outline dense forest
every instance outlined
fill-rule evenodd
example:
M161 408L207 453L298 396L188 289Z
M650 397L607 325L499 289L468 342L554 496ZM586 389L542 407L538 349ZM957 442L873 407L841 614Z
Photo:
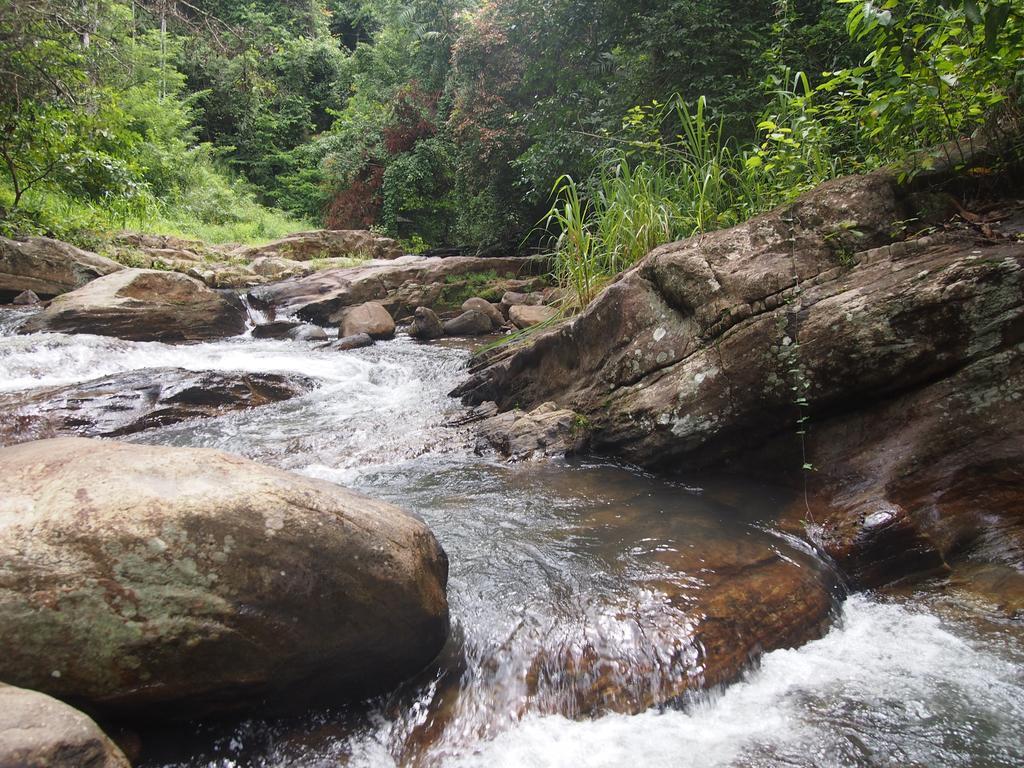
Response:
M303 227L372 228L401 239L410 251L438 246L519 247L541 221L563 235L560 245L597 258L601 271L614 271L656 243L739 221L835 175L902 161L916 151L1014 121L1020 113L1024 15L1011 0L881 0L875 4L838 0L671 0L623 3L603 0L415 0L409 3L380 0L6 0L0 4L0 158L3 162L0 198L3 231L46 233L86 244L101 232L123 228L185 233L216 241L266 238Z

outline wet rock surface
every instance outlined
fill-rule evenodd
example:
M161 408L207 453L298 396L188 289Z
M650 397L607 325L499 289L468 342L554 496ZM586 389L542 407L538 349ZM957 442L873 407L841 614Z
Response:
M728 465L745 473L788 476L802 484L800 468L806 462L818 470L808 474L809 507L793 514L819 526L812 534L846 568L857 584L870 585L942 566L945 556L982 543L990 530L1018 531L1021 525L1023 465L1020 364L1024 330L1024 242L958 230L892 243L894 228L914 213L892 176L878 173L830 181L789 205L734 228L659 247L612 285L579 317L484 370L456 391L470 404L493 399L503 411L515 405L527 409L548 401L582 415L592 422L591 448L649 467L687 472ZM813 426L802 454L799 434L806 415Z
M253 338L262 339L286 339L300 341L322 341L328 338L326 331L318 326L289 320L278 320L256 325L252 331Z
M40 297L50 298L76 289L97 278L123 269L122 265L114 261L80 249L61 241L40 237L31 237L24 240L16 240L0 237L0 303L10 301L24 292L33 292Z
M376 302L367 302L362 304L344 308L340 310L328 319L331 324L337 324L339 328L339 336L343 338L360 335L367 335L374 339L385 340L393 337L396 329L395 323L389 311L382 305Z
M245 330L246 310L237 296L212 290L196 279L178 273L152 270L124 269L55 298L46 309L28 319L20 329L22 333L43 332L88 333L139 341L158 341L171 342L213 339L236 335Z
M0 766L7 768L130 768L129 762L120 750L87 715L58 700L44 694L0 683Z
M197 372L176 368L163 368L134 371L103 377L75 385L33 390L23 393L0 394L0 411L7 426L0 427L0 445L65 434L87 437L117 437L194 418L214 417L236 409L255 407L285 400L307 392L317 385L313 379L294 375L209 371Z
M131 718L156 711L165 716L194 718L207 712L266 706L279 710L323 693L346 699L384 690L426 665L443 645L447 632L447 558L425 524L399 509L327 483L267 467L218 451L157 447L65 437L0 449L0 679Z
M528 413L515 409L494 415L482 420L477 427L483 442L507 457L516 460L576 454L584 450L588 439L588 426L587 421L571 410L561 409L551 402L540 405Z

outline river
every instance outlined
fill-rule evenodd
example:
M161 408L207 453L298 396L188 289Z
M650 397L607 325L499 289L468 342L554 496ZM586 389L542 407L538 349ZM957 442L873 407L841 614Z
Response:
M1024 627L933 582L887 593L846 595L811 549L774 531L770 520L786 499L785 491L715 478L669 480L607 462L574 460L511 465L477 446L470 426L453 426L465 412L447 393L464 377L465 349L398 340L344 353L300 342L237 340L177 346L62 334L17 336L11 332L22 311L0 314L0 393L68 384L118 372L158 367L302 374L319 380L320 387L295 399L249 411L150 430L130 438L139 443L217 448L361 490L415 512L426 520L450 556L451 639L440 659L414 681L370 703L322 708L287 720L252 718L143 732L145 768L320 768L324 766L995 766L1024 764ZM665 693L700 675L702 647L694 640L695 606L729 576L721 565L767 554L829 585L833 616L824 636L798 648L769 651L733 685L659 704Z

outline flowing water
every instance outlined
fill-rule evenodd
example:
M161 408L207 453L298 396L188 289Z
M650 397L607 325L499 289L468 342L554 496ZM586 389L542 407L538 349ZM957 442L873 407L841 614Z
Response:
M669 706L651 705L700 681L703 649L694 634L705 599L729 585L729 574L751 561L769 561L804 580L831 586L832 572L802 544L773 532L770 521L787 498L778 490L707 479L686 485L604 462L563 462L510 465L477 448L471 428L454 426L464 411L445 394L464 376L465 350L398 340L351 352L320 350L306 343L241 339L177 346L58 334L21 337L11 334L23 312L0 312L0 393L73 383L123 371L162 367L303 374L321 382L316 390L284 403L139 433L135 442L217 448L365 491L416 512L427 521L450 556L451 639L438 661L416 680L371 703L316 710L294 719L223 722L144 734L145 765L223 768L422 765L429 766L995 766L1024 764L1024 633L1020 624L944 596L937 586L909 596L853 595L835 603L834 619L823 637L794 650L774 650L725 690L681 696Z

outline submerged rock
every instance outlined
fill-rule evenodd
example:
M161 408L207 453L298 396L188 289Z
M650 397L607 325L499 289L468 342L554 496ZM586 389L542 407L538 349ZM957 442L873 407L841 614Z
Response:
M28 319L19 329L20 333L44 332L89 333L139 341L157 341L170 342L215 339L239 334L245 330L246 312L238 297L209 289L200 281L179 273L136 269L125 269L92 281L83 287L55 298L46 309Z
M72 291L99 277L124 269L122 265L114 261L80 249L61 241L40 237L31 237L21 241L0 237L0 303L8 301L29 290L39 296L48 298Z
M210 371L196 372L183 369L165 368L124 372L73 385L0 395L0 411L6 423L17 426L12 431L0 425L0 445L27 441L42 435L72 434L89 437L125 435L194 418L217 416L232 410L259 406L288 399L311 390L315 385L314 380L302 376L273 374Z
M4 768L130 768L129 762L122 752L102 731L91 718L60 701L44 694L0 683L0 765Z
M171 717L194 718L207 712L266 707L281 710L320 694L347 700L384 690L425 666L443 646L448 629L446 556L424 523L403 511L332 484L264 466L219 451L158 447L69 438L34 442L0 450L0 679L89 705L92 710L135 716L154 710Z
M431 340L439 338L444 335L444 329L442 323L434 311L426 307L418 307L414 313L414 319L409 331L410 336L422 340Z
M886 172L829 181L792 203L733 228L661 246L611 285L574 321L537 336L532 345L492 363L455 392L471 405L493 399L502 410L533 407L549 401L585 416L592 424L591 449L651 468L690 472L713 467L808 482L808 500L793 515L814 524L812 534L844 567L857 585L871 585L940 567L947 556L1001 535L1024 542L1024 416L1021 359L1024 349L1024 243L998 235L981 242L971 233L951 233L892 243L895 225L915 215L897 182ZM803 445L800 440L806 415L812 427Z
M262 339L286 339L298 341L322 341L328 338L326 331L318 326L291 320L278 320L257 325L253 328L252 333L253 338Z
M329 322L339 324L339 335L341 338L365 334L374 339L385 340L394 337L396 327L393 319L387 309L379 303L373 302L367 302L359 305L345 308L330 317Z
M332 349L344 351L368 347L375 343L373 337L366 333L360 333L342 337L334 342L324 345Z

